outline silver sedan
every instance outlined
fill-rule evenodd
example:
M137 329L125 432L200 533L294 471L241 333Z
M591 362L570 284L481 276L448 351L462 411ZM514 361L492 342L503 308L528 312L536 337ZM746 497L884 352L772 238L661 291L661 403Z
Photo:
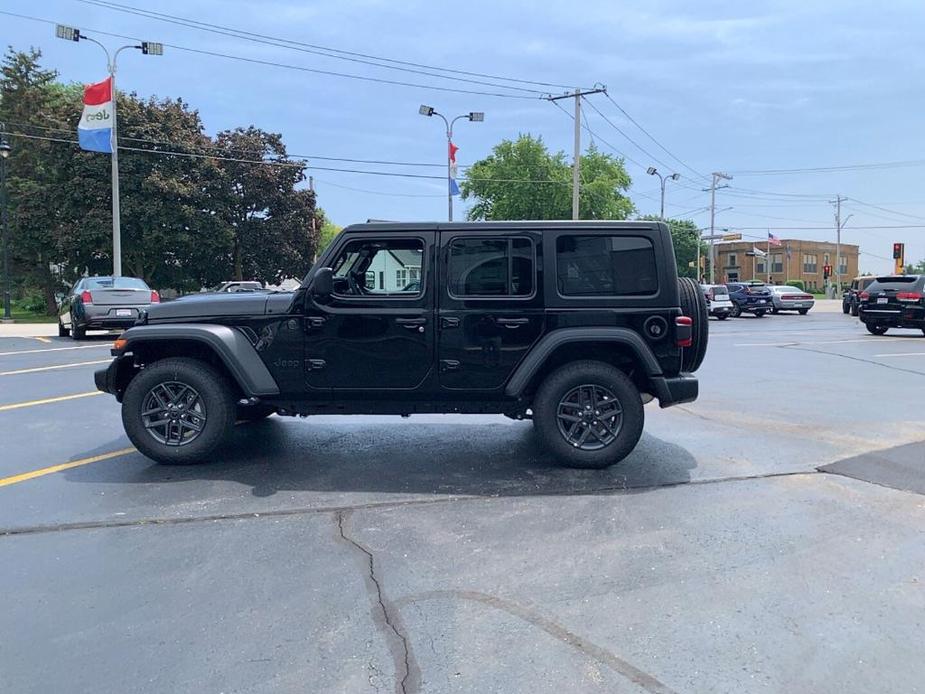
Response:
M160 301L158 293L152 289L141 279L129 277L96 277L84 277L76 283L60 305L58 321L59 336L65 336L69 334L76 340L82 339L90 328L105 330L131 327L139 316L139 312Z
M770 286L772 305L772 313L777 314L782 311L797 311L802 315L807 314L810 309L814 307L815 300L813 296L798 288L789 286Z

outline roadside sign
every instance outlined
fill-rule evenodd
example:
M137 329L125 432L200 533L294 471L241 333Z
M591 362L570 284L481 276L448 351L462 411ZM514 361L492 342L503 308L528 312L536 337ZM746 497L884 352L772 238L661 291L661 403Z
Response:
M734 241L743 239L741 233L728 233L722 235L722 240L729 241Z

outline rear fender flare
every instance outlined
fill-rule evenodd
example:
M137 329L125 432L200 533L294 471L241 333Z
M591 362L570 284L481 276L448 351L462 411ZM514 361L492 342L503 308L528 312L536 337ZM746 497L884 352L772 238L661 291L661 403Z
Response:
M253 346L243 333L228 326L207 324L186 324L173 325L146 325L133 327L123 333L122 337L127 343L123 351L127 352L144 343L187 340L201 343L207 346L226 367L245 395L256 397L278 395L280 391L278 385Z
M662 376L662 371L657 359L643 339L638 333L630 329L614 327L605 328L566 328L553 331L544 336L516 368L505 389L505 394L510 397L520 397L532 379L550 356L560 347L570 343L593 342L610 342L627 347L635 356L644 369L648 377Z

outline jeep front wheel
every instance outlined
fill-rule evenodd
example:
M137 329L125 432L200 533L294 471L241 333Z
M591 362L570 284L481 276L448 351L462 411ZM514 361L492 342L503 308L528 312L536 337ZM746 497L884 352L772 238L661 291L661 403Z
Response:
M196 359L172 358L156 362L143 369L127 386L122 405L122 418L126 434L140 452L158 462L170 464L189 464L207 461L209 456L230 433L235 421L235 400L224 377L208 364Z
M606 468L622 460L634 449L643 432L644 414L640 393L631 380L620 370L606 363L594 361L577 361L565 365L555 371L544 380L537 392L533 404L533 421L538 434L544 443L561 462L571 467L594 469Z

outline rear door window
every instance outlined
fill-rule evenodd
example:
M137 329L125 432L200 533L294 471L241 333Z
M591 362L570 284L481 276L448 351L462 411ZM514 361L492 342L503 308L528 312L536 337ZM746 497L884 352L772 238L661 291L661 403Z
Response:
M556 240L557 268L557 281L559 293L565 296L629 296L650 295L658 292L658 278L654 247L649 239L636 236L594 235L561 235Z
M448 292L455 297L527 297L533 294L535 269L533 243L530 239L514 237L506 238L473 238L454 238L449 245L448 272Z

